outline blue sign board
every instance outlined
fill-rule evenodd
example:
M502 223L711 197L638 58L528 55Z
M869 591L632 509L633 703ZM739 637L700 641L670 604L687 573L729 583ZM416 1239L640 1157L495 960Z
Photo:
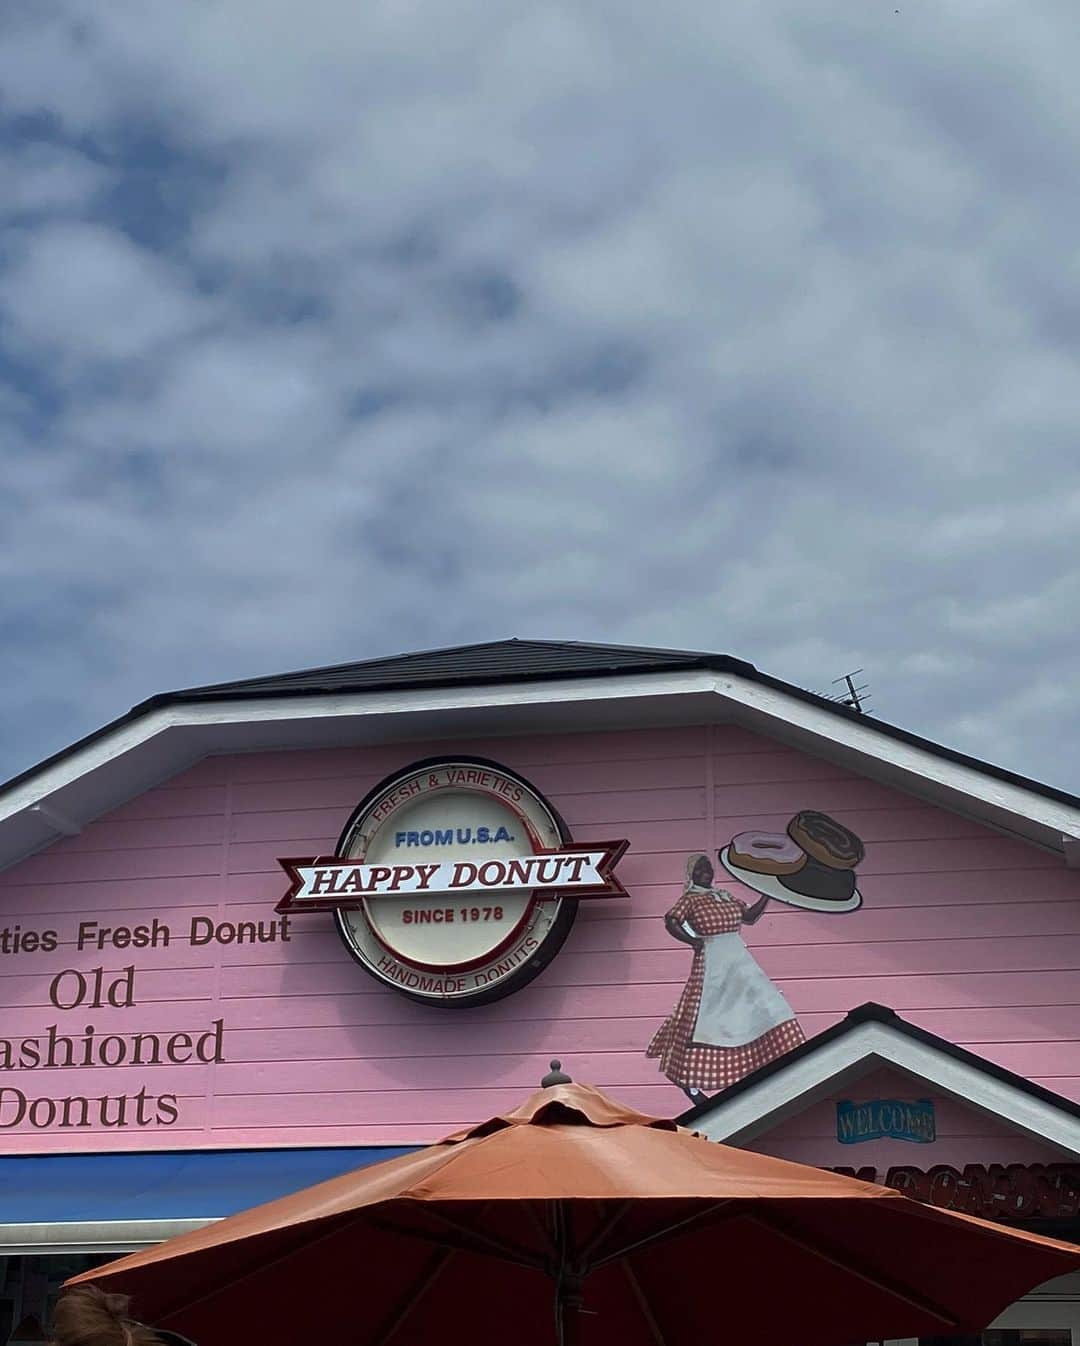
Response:
M837 1140L843 1144L854 1144L884 1138L923 1144L936 1140L934 1106L931 1100L905 1101L893 1099L882 1099L856 1103L846 1100L837 1102Z

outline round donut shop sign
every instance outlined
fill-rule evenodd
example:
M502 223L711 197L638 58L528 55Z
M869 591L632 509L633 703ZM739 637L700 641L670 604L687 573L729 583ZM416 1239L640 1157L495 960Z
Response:
M492 1001L524 986L550 962L569 934L580 898L625 897L627 893L612 871L629 844L626 840L575 843L555 809L522 777L486 760L458 757L423 761L384 781L362 801L347 824L332 857L280 859L292 882L276 911L292 915L308 911L333 911L341 938L352 955L374 978L423 1003L464 1006Z

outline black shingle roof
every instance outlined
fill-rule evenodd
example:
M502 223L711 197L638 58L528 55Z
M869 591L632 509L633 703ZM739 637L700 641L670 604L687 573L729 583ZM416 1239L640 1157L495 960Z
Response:
M576 642L510 639L406 654L168 692L152 697L139 708L182 702L326 692L347 692L560 678L633 672L648 672L710 668L756 676L754 666L729 656L698 652Z
M857 721L878 732L1074 808L1080 806L1079 797L948 748L811 691L761 672L752 664L726 654L568 641L538 641L511 639L406 654L160 693L136 705L131 711L0 785L0 793L155 708L214 700L243 700L267 697L384 691L603 676L697 670L734 674L808 702L840 718Z

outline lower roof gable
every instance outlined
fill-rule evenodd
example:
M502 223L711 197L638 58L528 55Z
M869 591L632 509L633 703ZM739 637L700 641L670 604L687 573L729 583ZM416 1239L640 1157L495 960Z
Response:
M908 1022L887 1007L870 1002L852 1011L838 1024L680 1116L677 1120L713 1140L749 1146L791 1116L886 1067L1044 1144L1065 1159L1080 1159L1080 1105Z

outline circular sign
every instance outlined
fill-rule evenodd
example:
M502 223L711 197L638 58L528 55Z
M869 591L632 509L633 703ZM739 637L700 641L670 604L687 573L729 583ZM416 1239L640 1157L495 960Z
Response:
M522 777L483 759L458 757L423 761L384 781L361 802L343 831L334 858L281 861L294 883L278 910L333 910L340 935L352 956L376 979L423 1003L475 1005L502 997L533 979L558 951L574 922L578 897L625 894L610 870L626 848L627 842L575 843L555 809Z

